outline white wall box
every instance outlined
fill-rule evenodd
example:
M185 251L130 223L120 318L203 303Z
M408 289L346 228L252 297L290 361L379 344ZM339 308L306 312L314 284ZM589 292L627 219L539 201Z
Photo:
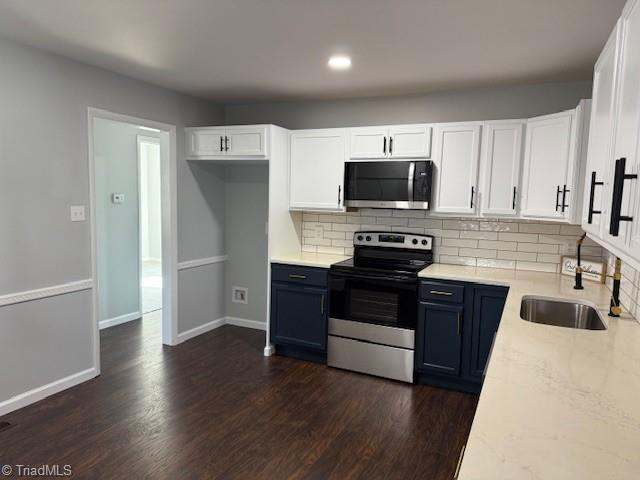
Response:
M508 120L486 122L483 127L481 161L480 159L481 211L482 216L516 216L519 203L520 189L520 170L522 159L522 139L526 120Z
M431 136L432 130L431 125L404 125L373 127L362 127L350 129L350 159L377 159L400 158L431 158Z
M259 159L268 157L268 125L253 125L251 126L207 127L186 128L186 155L189 160L227 160L231 158L238 158Z
M481 123L463 122L465 123L438 124L435 129L434 172L434 212L438 213L470 215L476 213L477 201L477 178L480 144Z
M318 129L314 130L300 130L293 132L291 136L290 163L290 209L299 210L344 211L344 165L347 155L347 130L341 129Z
M586 149L583 144L587 140L588 124L585 120L590 114L590 101L582 101L576 109L555 114L532 118L527 120L522 186L522 199L521 216L526 219L554 220L572 223L580 223L583 198L582 196Z

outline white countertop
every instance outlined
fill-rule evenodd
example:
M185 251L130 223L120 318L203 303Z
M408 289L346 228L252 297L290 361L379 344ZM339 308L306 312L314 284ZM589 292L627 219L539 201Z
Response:
M322 254L307 252L302 252L298 251L285 254L272 256L270 262L294 265L315 267L328 268L333 264L349 259L351 256L336 255L330 254Z
M585 290L573 290L573 278L555 274L435 264L420 272L420 277L457 280L507 286L510 288L458 478L462 480L571 479L640 479L640 324L625 313L618 320L607 316L610 291L603 285L585 280ZM604 332L557 327L523 321L519 318L520 303L524 294L582 300L598 306L609 328Z

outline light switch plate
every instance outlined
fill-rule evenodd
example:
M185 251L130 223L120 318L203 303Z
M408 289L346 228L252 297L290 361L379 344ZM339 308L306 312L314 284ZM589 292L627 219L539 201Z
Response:
M120 204L124 203L125 199L125 194L121 193L113 193L112 196L112 203L116 204Z
M70 220L73 222L78 222L85 221L85 207L84 205L81 205L77 206L70 206Z

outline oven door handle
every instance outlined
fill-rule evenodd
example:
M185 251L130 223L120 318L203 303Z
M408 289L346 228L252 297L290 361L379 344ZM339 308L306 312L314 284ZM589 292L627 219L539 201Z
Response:
M376 281L380 282L402 284L412 284L417 285L417 281L416 277L408 276L399 276L395 275L387 276L379 276L373 275L355 274L333 273L331 275L334 279L357 280Z

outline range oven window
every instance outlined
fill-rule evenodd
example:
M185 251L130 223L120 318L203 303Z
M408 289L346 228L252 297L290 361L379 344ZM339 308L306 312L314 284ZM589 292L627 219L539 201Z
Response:
M377 278L355 273L331 272L330 277L330 313L333 318L411 329L415 329L417 313L417 282L416 278L394 279L381 277Z

